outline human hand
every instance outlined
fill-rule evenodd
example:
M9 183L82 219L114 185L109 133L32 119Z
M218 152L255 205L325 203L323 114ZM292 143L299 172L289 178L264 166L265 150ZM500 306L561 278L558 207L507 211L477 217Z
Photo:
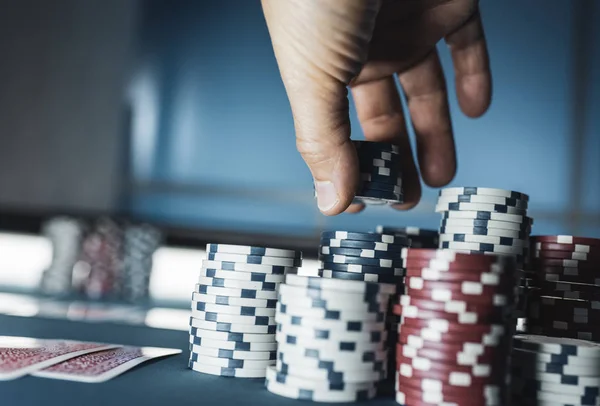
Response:
M456 90L460 107L467 116L478 117L487 110L491 97L491 78L486 45L476 0L262 0L263 9L281 74L293 112L298 148L313 175L319 208L326 215L362 211L363 205L351 204L359 179L356 151L350 140L350 128L347 86L351 88L361 126L367 140L396 143L401 147L405 204L393 206L399 209L409 209L420 201L421 185L412 153L400 98L393 75L397 75L406 97L411 120L416 134L417 155L421 174L425 183L435 188L449 184L456 172L456 158L444 76L435 45L444 37L450 48L454 65Z

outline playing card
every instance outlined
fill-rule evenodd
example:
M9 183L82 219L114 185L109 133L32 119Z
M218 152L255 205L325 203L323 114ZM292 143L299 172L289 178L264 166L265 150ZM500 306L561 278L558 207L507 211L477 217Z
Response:
M81 382L94 383L104 382L117 376L142 363L152 359L181 353L181 350L177 349L146 347L133 347L127 346L83 355L35 372L31 375L47 378L68 380Z
M117 347L117 345L88 342L83 342L67 340L48 340L23 337L0 336L0 380L6 380L15 379L40 369L43 369L71 358L97 351L109 349Z

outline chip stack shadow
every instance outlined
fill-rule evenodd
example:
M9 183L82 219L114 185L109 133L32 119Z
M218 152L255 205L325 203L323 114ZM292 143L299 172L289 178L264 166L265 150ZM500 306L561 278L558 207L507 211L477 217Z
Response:
M512 335L514 330L513 316L515 304L516 269L514 258L479 254L460 254L447 250L425 249L408 249L403 252L406 267L405 292L394 307L394 313L402 318L398 331L396 400L400 405L447 404L478 406L507 406L510 363L510 352Z
M560 235L554 236L535 236L531 238L533 250L532 259L533 269L537 278L536 285L540 288L532 299L528 314L530 332L557 337L576 338L600 342L600 239Z
M284 397L322 402L352 402L376 397L378 382L386 377L388 356L386 348L386 333L384 324L390 296L395 290L394 286L369 282L294 275L288 274L285 283L280 286L279 301L275 318L278 324L276 336L278 347L276 366L268 366L265 385L270 392Z
M352 280L370 282L375 282L395 287L395 293L401 293L404 274L402 266L401 253L402 249L409 246L410 241L406 235L398 233L394 235L384 234L338 231L327 231L322 233L319 250L319 266L318 275L325 278ZM389 360L388 371L392 371L394 367L397 321L391 314L391 308L388 308L388 318L386 322L386 329L388 333L388 342ZM382 393L393 392L394 383L393 374L389 374L387 384L382 383L380 387Z
M516 315L519 332L526 330L526 316L528 303L532 293L533 274L529 269L529 237L534 220L527 216L529 196L520 192L500 189L476 187L453 187L440 190L435 211L443 214L440 227L439 248L452 250L461 253L482 253L488 255L510 255L516 257L519 274L519 298Z
M268 366L275 365L277 345L275 341L276 323L275 319L278 289L287 274L296 273L302 262L302 253L298 251L273 248L219 244L207 244L207 260L203 261L198 282L192 295L192 314L190 320L190 352L189 367L194 371L221 376L247 378L265 378Z
M357 151L360 178L357 191L355 195L355 202L369 204L401 204L404 200L402 182L401 159L399 147L393 144L387 143L367 141L352 141Z

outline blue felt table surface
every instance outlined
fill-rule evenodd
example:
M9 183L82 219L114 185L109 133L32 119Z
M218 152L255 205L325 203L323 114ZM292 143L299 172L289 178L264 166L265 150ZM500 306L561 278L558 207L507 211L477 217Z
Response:
M186 332L154 329L143 327L100 323L96 324L37 318L25 318L0 315L0 335L26 336L40 338L59 338L143 346L155 346L183 349L182 354L144 364L105 383L93 384L29 377L11 381L0 381L0 406L76 406L120 406L129 405L158 406L195 405L202 406L255 405L266 406L275 405L310 404L310 402L290 400L271 394L264 388L262 379L223 378L194 372L187 368L189 338ZM392 398L360 403L369 406L386 406L397 405Z

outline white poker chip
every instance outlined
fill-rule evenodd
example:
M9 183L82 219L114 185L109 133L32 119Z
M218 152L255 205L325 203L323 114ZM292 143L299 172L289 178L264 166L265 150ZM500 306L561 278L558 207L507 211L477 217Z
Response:
M233 254L221 253L207 252L207 259L212 261L239 262L249 264L266 265L290 267L298 267L302 265L302 260L293 258L270 257L266 256L250 255Z
M448 211L443 213L443 218L448 219L461 219L484 220L489 220L511 222L522 224L526 224L533 225L534 221L532 218L522 215L486 211L468 210L462 210L460 211Z
M600 385L600 377L595 386L588 386L556 383L540 381L537 381L525 378L521 378L511 373L511 387L518 389L533 383L538 390L550 393L559 393L582 396L592 392L592 393L597 392Z
M272 274L277 274L282 275L286 273L297 273L298 267L283 266L273 265L251 264L233 261L224 261L202 260L202 267L209 269L216 269L232 271L245 272Z
M299 259L303 257L301 251L273 248L268 248L256 246L230 245L231 244L206 244L206 252L214 252L235 254L244 255L251 255L264 256L288 258L295 258Z
M528 223L521 223L505 221L471 219L455 218L443 216L441 223L441 227L467 227L471 228L476 227L504 229L506 230L521 231L530 230L532 226Z
M349 352L352 353L358 352L379 351L384 350L387 346L385 341L371 342L356 342L348 340L337 341L335 340L313 340L315 339L299 336L292 336L278 331L275 338L278 343L307 348L312 348L327 351L343 353Z
M389 301L389 294L374 294L358 292L348 292L332 290L328 290L303 286L296 286L288 284L280 284L279 291L280 301L286 302L290 300L306 298L310 299L314 299L314 303L321 303L326 302L329 309L343 309L347 306L360 307L366 307L370 308L374 305L386 305ZM332 279L324 279L330 281Z
M250 360L234 359L223 357L213 357L192 352L191 351L189 361L205 365L214 366L225 368L234 368L238 369L242 368L249 369L255 369L266 368L269 366L277 364L275 360Z
M460 250L483 251L493 253L502 254L519 255L523 255L527 254L527 249L524 247L515 247L498 245L494 244L480 243L468 242L446 241L441 241L440 244L441 248L445 249Z
M247 289L231 288L227 288L211 286L200 284L195 284L195 292L197 293L220 296L230 296L242 298L255 299L277 299L277 291L257 290Z
M266 375L266 369L264 368L255 369L235 368L226 368L215 366L202 364L197 362L190 362L189 367L194 371L212 375L223 376L227 377L248 378L264 378Z
M283 343L279 343L278 352L281 356L277 356L286 363L285 358L289 359L298 358L327 362L337 366L342 366L350 365L352 369L357 369L368 368L375 362L385 362L388 358L388 350L361 351L349 352L328 351L316 348L293 345ZM292 362L288 363L296 365Z
M213 303L197 302L192 299L192 310L224 314L243 316L261 316L274 317L276 312L276 308L255 307L223 305L211 304Z
M276 326L272 325L263 325L241 324L226 323L207 321L191 317L190 320L190 326L198 329L211 330L215 331L237 333L260 334L266 334L270 335L274 334L277 330Z
M268 366L266 378L268 380L276 381L293 386L300 387L310 390L333 390L337 391L341 389L339 384L332 383L326 380L318 380L290 375L279 372L275 366ZM343 385L343 390L354 390L354 391L371 389L373 386L373 382L350 383Z
M529 241L526 239L513 238L471 234L460 234L442 233L439 237L439 241L444 242L465 242L483 244L488 244L499 245L517 248L529 248Z
M594 367L600 372L600 358L594 357L589 358L585 357L568 355L559 355L533 351L521 349L517 347L514 347L512 357L521 357L528 360L532 363L538 362L552 364L556 364L578 366L587 366Z
M387 331L367 331L361 332L342 330L329 330L293 325L280 325L277 326L277 332L289 335L301 337L311 338L315 340L325 340L362 342L384 342L387 338Z
M202 311L196 310L191 310L191 316L196 319L210 321L217 323L230 323L240 325L246 324L260 326L271 326L276 325L276 318L267 316L243 316Z
M590 341L575 339L533 335L523 335L519 334L514 336L514 346L521 349L564 356L567 355L588 358L600 358L600 344Z
M322 368L339 372L359 370L366 370L379 371L384 370L388 361L384 359L385 360L364 361L355 357L351 358L345 355L340 356L338 360L322 360L318 358L304 356L296 352L292 353L283 352L279 349L277 355L277 360L289 365L311 369Z
M289 274L286 277L286 284L296 286L311 287L309 288L345 292L380 294L387 294L389 295L395 293L397 287L384 284L380 285L375 283L359 281L355 281L310 277L302 277L297 275Z
M346 311L338 311L326 310L322 308L315 308L298 306L291 304L287 304L280 302L277 307L277 311L280 313L292 316L309 318L317 320L321 319L326 320L360 321L366 322L383 321L386 316L385 310L380 312L371 312L367 310L361 312L356 310Z
M502 237L520 239L527 239L528 234L521 231L517 231L511 230L501 229L474 227L473 228L469 227L448 226L446 227L440 227L440 235L451 234L479 235L485 235L487 236Z
M244 281L231 279L213 278L209 277L199 276L198 279L198 284L209 286L228 288L240 289L259 290L272 291L276 291L278 283L268 282L260 282Z
M387 370L375 371L371 368L363 369L340 371L331 371L327 369L293 365L287 364L281 360L277 360L276 365L276 370L280 371L289 375L304 378L318 380L325 380L329 382L342 384L347 383L376 382L384 379L387 375Z
M277 299L256 299L226 296L221 296L194 292L192 295L192 301L208 303L220 305L249 307L260 308L275 308L277 303Z
M513 367L522 369L524 375L530 372L539 372L560 373L564 375L583 377L599 377L598 366L593 364L583 365L573 365L550 363L539 361L530 362L530 359L517 357L512 357L511 362Z
M437 203L435 207L435 212L460 211L485 211L526 216L528 210L505 205L481 203L458 203L452 202L450 203Z
M439 191L439 196L469 195L496 196L500 197L513 198L528 201L529 197L527 194L515 191L500 189L496 188L478 187L447 187L449 188L444 188Z
M528 201L526 200L517 199L510 197L491 196L479 195L443 195L438 197L437 204L460 203L479 203L510 206L522 209L528 209Z
M231 341L206 338L194 335L190 335L189 340L190 344L197 345L208 348L243 351L260 352L277 351L277 342L257 342Z
M255 333L250 333L228 332L206 329L196 326L203 324L205 324L192 320L189 331L191 337L199 337L205 339L238 342L257 343L271 343L275 342L275 334Z
M358 321L331 320L325 319L317 319L295 316L278 312L277 313L274 320L281 325L288 325L308 327L319 329L339 331L364 332L383 331L385 330L385 322L372 322L368 321L364 322Z
M252 351L230 350L226 349L205 347L201 345L192 344L190 347L190 351L195 354L217 358L223 358L239 360L250 360L275 361L277 351ZM248 365L247 368L255 368ZM270 364L266 364L262 365L265 367ZM225 364L220 366L226 366Z
M374 398L377 394L377 389L375 385L371 388L367 390L346 390L342 391L334 390L308 390L305 388L293 386L287 383L283 384L275 380L266 379L265 384L268 391L283 397L300 400L307 400L315 402L354 402L362 400L366 400Z
M285 275L245 272L202 268L200 271L200 277L207 277L224 279L245 281L252 282L257 282L280 283L285 281Z

